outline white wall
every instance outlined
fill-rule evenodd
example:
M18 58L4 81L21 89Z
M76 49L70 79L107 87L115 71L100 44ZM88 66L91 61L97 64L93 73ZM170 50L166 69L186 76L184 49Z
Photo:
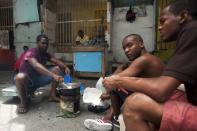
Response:
M112 51L114 59L118 62L123 62L127 61L127 59L122 49L122 39L127 35L132 34L130 33L140 34L142 37L144 41L145 46L148 51L153 51L154 49L154 40L155 34L154 27L155 19L153 7L152 5L148 5L147 7L146 5L147 16L143 17L136 17L136 20L132 23L126 21L125 19L125 15L129 7L115 8L113 16L112 34Z

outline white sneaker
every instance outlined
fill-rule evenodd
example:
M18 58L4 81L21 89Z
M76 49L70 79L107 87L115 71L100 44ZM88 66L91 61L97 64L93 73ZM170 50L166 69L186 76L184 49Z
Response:
M100 131L108 131L112 129L112 123L111 122L107 120L97 119L86 119L84 122L85 127L91 130Z

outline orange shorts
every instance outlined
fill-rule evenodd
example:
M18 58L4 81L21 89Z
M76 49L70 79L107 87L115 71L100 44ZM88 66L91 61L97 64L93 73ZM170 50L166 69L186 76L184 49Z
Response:
M175 92L170 98L164 105L164 109L161 123L159 131L197 131L197 106L195 106L191 104L187 101L186 95L184 92L180 91L175 91Z

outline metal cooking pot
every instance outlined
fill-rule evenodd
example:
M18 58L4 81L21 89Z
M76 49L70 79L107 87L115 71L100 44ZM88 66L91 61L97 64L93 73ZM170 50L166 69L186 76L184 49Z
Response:
M57 89L57 91L60 95L65 96L75 96L80 95L80 83L63 83L59 84L59 87Z

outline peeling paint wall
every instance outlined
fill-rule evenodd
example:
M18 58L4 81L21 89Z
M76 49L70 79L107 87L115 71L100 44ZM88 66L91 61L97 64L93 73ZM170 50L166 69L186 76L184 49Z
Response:
M36 45L36 36L41 33L42 27L39 17L37 5L37 0L14 0L13 4L14 20L15 27L14 32L14 40L16 48L16 53L18 57L23 50L23 46L25 45L31 47L35 47Z
M31 47L36 47L36 39L37 35L41 33L42 25L41 27L41 22L34 22L36 23L31 23L26 25L18 24L16 28L15 29L15 37L14 41L15 39L16 51L17 55L19 55L22 51L23 53L23 46L25 45Z
M56 16L55 12L53 12L44 7L51 3L47 0L46 1L37 3L37 0L14 0L13 5L14 9L14 24L15 28L14 29L14 41L16 48L16 53L18 57L23 50L23 46L25 45L30 47L36 47L36 38L39 34L43 33L47 35L49 38L49 51L53 53L53 47L50 46L55 43L55 28Z
M16 2L13 2L14 6L14 18L15 24L23 23L32 22L36 22L40 21L39 18L38 10L37 5L37 0L13 0Z

